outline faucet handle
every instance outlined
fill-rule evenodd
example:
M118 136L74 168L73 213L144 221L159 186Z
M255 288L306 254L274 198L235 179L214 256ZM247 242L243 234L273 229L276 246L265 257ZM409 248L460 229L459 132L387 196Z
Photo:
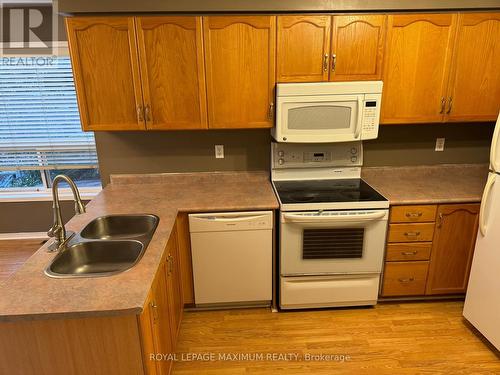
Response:
M47 235L50 237L55 237L61 232L62 228L59 226L55 224L48 230Z

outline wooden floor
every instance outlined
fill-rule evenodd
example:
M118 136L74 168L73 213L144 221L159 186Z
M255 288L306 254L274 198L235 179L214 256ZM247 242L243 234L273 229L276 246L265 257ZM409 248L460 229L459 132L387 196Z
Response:
M41 238L36 240L0 240L0 284L21 267L28 258L41 247L42 243Z
M273 313L266 309L233 310L212 312L185 312L177 348L177 360L174 364L173 375L201 374L371 374L500 374L500 357L497 351L487 346L462 317L463 302L447 301L448 302L384 303L372 308ZM349 356L348 360L341 361L329 360L306 361L302 360L253 361L251 356L239 361L218 360L218 353L228 354L249 353L266 355L270 353L287 353L301 356L325 354ZM187 361L187 353L215 353L215 361Z

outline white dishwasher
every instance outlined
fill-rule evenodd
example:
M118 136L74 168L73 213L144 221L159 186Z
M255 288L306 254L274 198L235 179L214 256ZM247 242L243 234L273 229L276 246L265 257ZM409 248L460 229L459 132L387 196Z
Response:
M254 212L236 212L193 214L189 214L189 220L192 254L195 300L195 304L200 307L214 305L244 305L269 304L272 298L273 242L272 238L273 218L272 211L256 211Z

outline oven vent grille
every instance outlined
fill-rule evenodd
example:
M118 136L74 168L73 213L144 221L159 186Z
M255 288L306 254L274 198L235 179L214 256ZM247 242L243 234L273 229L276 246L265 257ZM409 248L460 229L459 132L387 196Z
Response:
M361 258L363 253L364 228L330 228L328 229L305 229L303 232L303 259L331 259L354 258Z

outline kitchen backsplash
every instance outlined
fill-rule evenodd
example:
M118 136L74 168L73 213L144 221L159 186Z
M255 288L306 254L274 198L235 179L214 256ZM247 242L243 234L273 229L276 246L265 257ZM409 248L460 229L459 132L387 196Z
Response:
M270 162L270 146L271 138L269 129L255 130L148 132L95 132L101 174L104 184L109 183L109 175L113 173L146 173L231 170L268 170ZM393 125L381 126L378 139L364 142L364 166L415 165L453 163L487 163L494 123L467 124ZM224 145L225 159L216 159L214 155L214 145ZM444 152L434 152L436 138L446 138Z

